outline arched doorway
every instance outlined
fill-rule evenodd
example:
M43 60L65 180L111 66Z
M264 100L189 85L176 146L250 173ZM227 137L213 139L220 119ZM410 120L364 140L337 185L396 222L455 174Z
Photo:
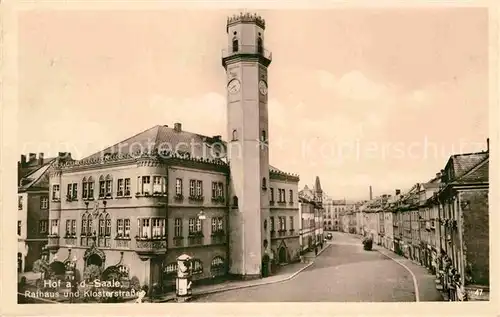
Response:
M285 247L281 247L279 250L278 255L278 261L280 264L287 263L287 256Z
M65 273L65 266L63 262L57 261L53 261L55 262L50 263L49 267L53 274L57 276L63 276Z
M103 261L101 257L97 254L93 254L89 256L87 260L87 265L95 265L101 267L102 267Z
M22 253L17 253L17 265L18 273L22 273L23 271L23 264Z

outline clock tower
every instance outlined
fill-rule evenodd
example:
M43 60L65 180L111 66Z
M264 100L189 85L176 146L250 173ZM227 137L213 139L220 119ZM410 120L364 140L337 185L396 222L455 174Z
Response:
M257 14L241 13L227 19L228 48L223 51L222 63L227 73L227 102L228 158L230 169L229 196L231 197L229 215L229 273L244 278L260 278L262 273L262 265L266 254L270 253L269 193L268 110L268 84L267 69L271 62L271 53L264 49L264 39L265 21Z

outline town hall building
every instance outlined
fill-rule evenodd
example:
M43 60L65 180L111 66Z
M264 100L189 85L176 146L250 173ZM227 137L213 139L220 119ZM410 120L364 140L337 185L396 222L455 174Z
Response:
M142 285L173 285L177 268L176 259L181 254L192 255L194 279L199 280L229 275L245 279L262 277L275 264L292 262L300 259L299 228L301 220L299 216L298 176L278 169L269 164L268 109L268 68L271 63L271 53L264 49L265 21L259 16L245 13L227 19L228 48L222 56L222 63L227 75L227 119L228 140L221 140L221 136L206 136L183 130L181 123L175 123L173 127L157 125L81 160L57 164L52 169L50 175L49 233L47 247L51 254L51 261L76 261L76 268L81 275L91 264L103 270L119 265L128 267L129 275L137 278Z

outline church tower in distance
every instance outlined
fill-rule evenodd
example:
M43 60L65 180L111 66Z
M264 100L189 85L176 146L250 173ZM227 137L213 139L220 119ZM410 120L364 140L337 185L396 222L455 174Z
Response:
M269 175L268 128L268 84L267 69L271 62L271 55L264 47L264 39L265 21L257 14L242 13L228 18L227 25L228 46L223 52L222 63L227 73L227 99L228 159L230 167L229 197L231 197L229 213L229 274L246 279L261 277L262 260L265 252L264 240L270 241L269 210L269 196L268 191Z

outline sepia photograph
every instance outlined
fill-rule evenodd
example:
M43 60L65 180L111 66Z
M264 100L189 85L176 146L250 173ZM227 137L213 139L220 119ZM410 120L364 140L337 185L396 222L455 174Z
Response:
M335 303L490 302L490 255L489 178L491 81L489 12L487 7L429 7L343 7L327 9L182 8L129 10L23 10L16 12L16 52L17 119L10 134L17 162L17 271L3 272L17 278L17 304L122 304L276 302ZM4 212L3 222L14 223ZM3 169L15 170L4 162Z

